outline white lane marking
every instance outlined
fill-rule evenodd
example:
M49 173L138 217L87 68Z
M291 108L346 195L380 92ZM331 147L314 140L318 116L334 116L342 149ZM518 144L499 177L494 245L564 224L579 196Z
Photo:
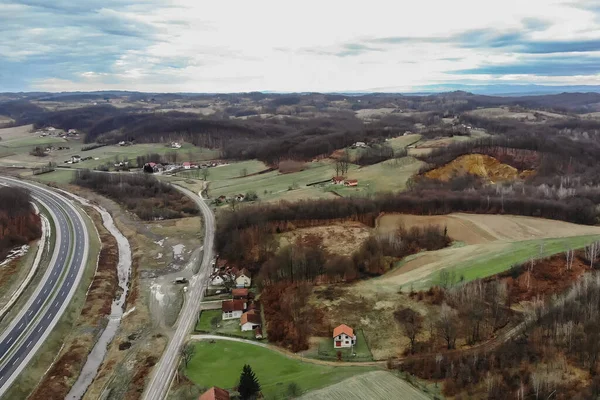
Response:
M29 340L26 347L30 347L32 343L32 340Z
M37 330L38 333L41 332L41 331L43 327L40 325Z

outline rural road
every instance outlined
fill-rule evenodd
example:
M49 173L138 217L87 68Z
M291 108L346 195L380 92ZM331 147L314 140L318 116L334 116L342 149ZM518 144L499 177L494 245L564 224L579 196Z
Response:
M154 366L150 380L144 392L143 399L148 400L161 400L166 398L171 382L176 371L180 355L180 349L191 330L197 320L204 289L204 285L209 276L213 254L213 248L215 229L215 221L213 213L203 199L194 193L178 186L174 187L195 201L204 216L205 233L204 238L204 252L201 266L198 273L190 281L189 289L185 298L184 304L176 323L176 329L169 342L159 362Z
M27 302L5 331L0 336L0 398L26 366L46 339L63 314L75 292L81 279L88 258L89 236L83 218L68 199L40 186L9 178L0 177L0 182L12 186L18 186L30 190L33 198L47 209L55 226L56 239L53 253L48 267L40 282Z

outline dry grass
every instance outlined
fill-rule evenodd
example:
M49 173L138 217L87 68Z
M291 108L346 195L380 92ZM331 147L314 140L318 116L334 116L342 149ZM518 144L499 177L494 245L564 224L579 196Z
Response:
M296 243L301 242L311 236L322 238L324 249L333 254L344 255L351 255L369 236L372 230L371 228L357 222L347 222L345 223L335 224L324 226L297 229L280 235L280 244L283 246Z

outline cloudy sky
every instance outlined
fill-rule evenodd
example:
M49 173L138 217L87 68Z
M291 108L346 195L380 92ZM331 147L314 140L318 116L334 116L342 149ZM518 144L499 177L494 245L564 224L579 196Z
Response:
M249 1L149 0L0 0L0 91L56 91L116 89L167 92L233 92L259 90L288 91L342 91L359 90L404 91L417 90L420 86L448 83L479 84L483 83L600 84L600 1L506 0L420 0L404 1L306 0L299 2L260 0Z

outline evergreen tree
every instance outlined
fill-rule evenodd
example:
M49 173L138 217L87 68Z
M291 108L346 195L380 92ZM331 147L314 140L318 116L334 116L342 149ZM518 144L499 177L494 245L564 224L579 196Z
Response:
M255 399L260 392L260 385L254 373L249 365L244 365L240 378L238 389L238 391L242 400L246 400Z

